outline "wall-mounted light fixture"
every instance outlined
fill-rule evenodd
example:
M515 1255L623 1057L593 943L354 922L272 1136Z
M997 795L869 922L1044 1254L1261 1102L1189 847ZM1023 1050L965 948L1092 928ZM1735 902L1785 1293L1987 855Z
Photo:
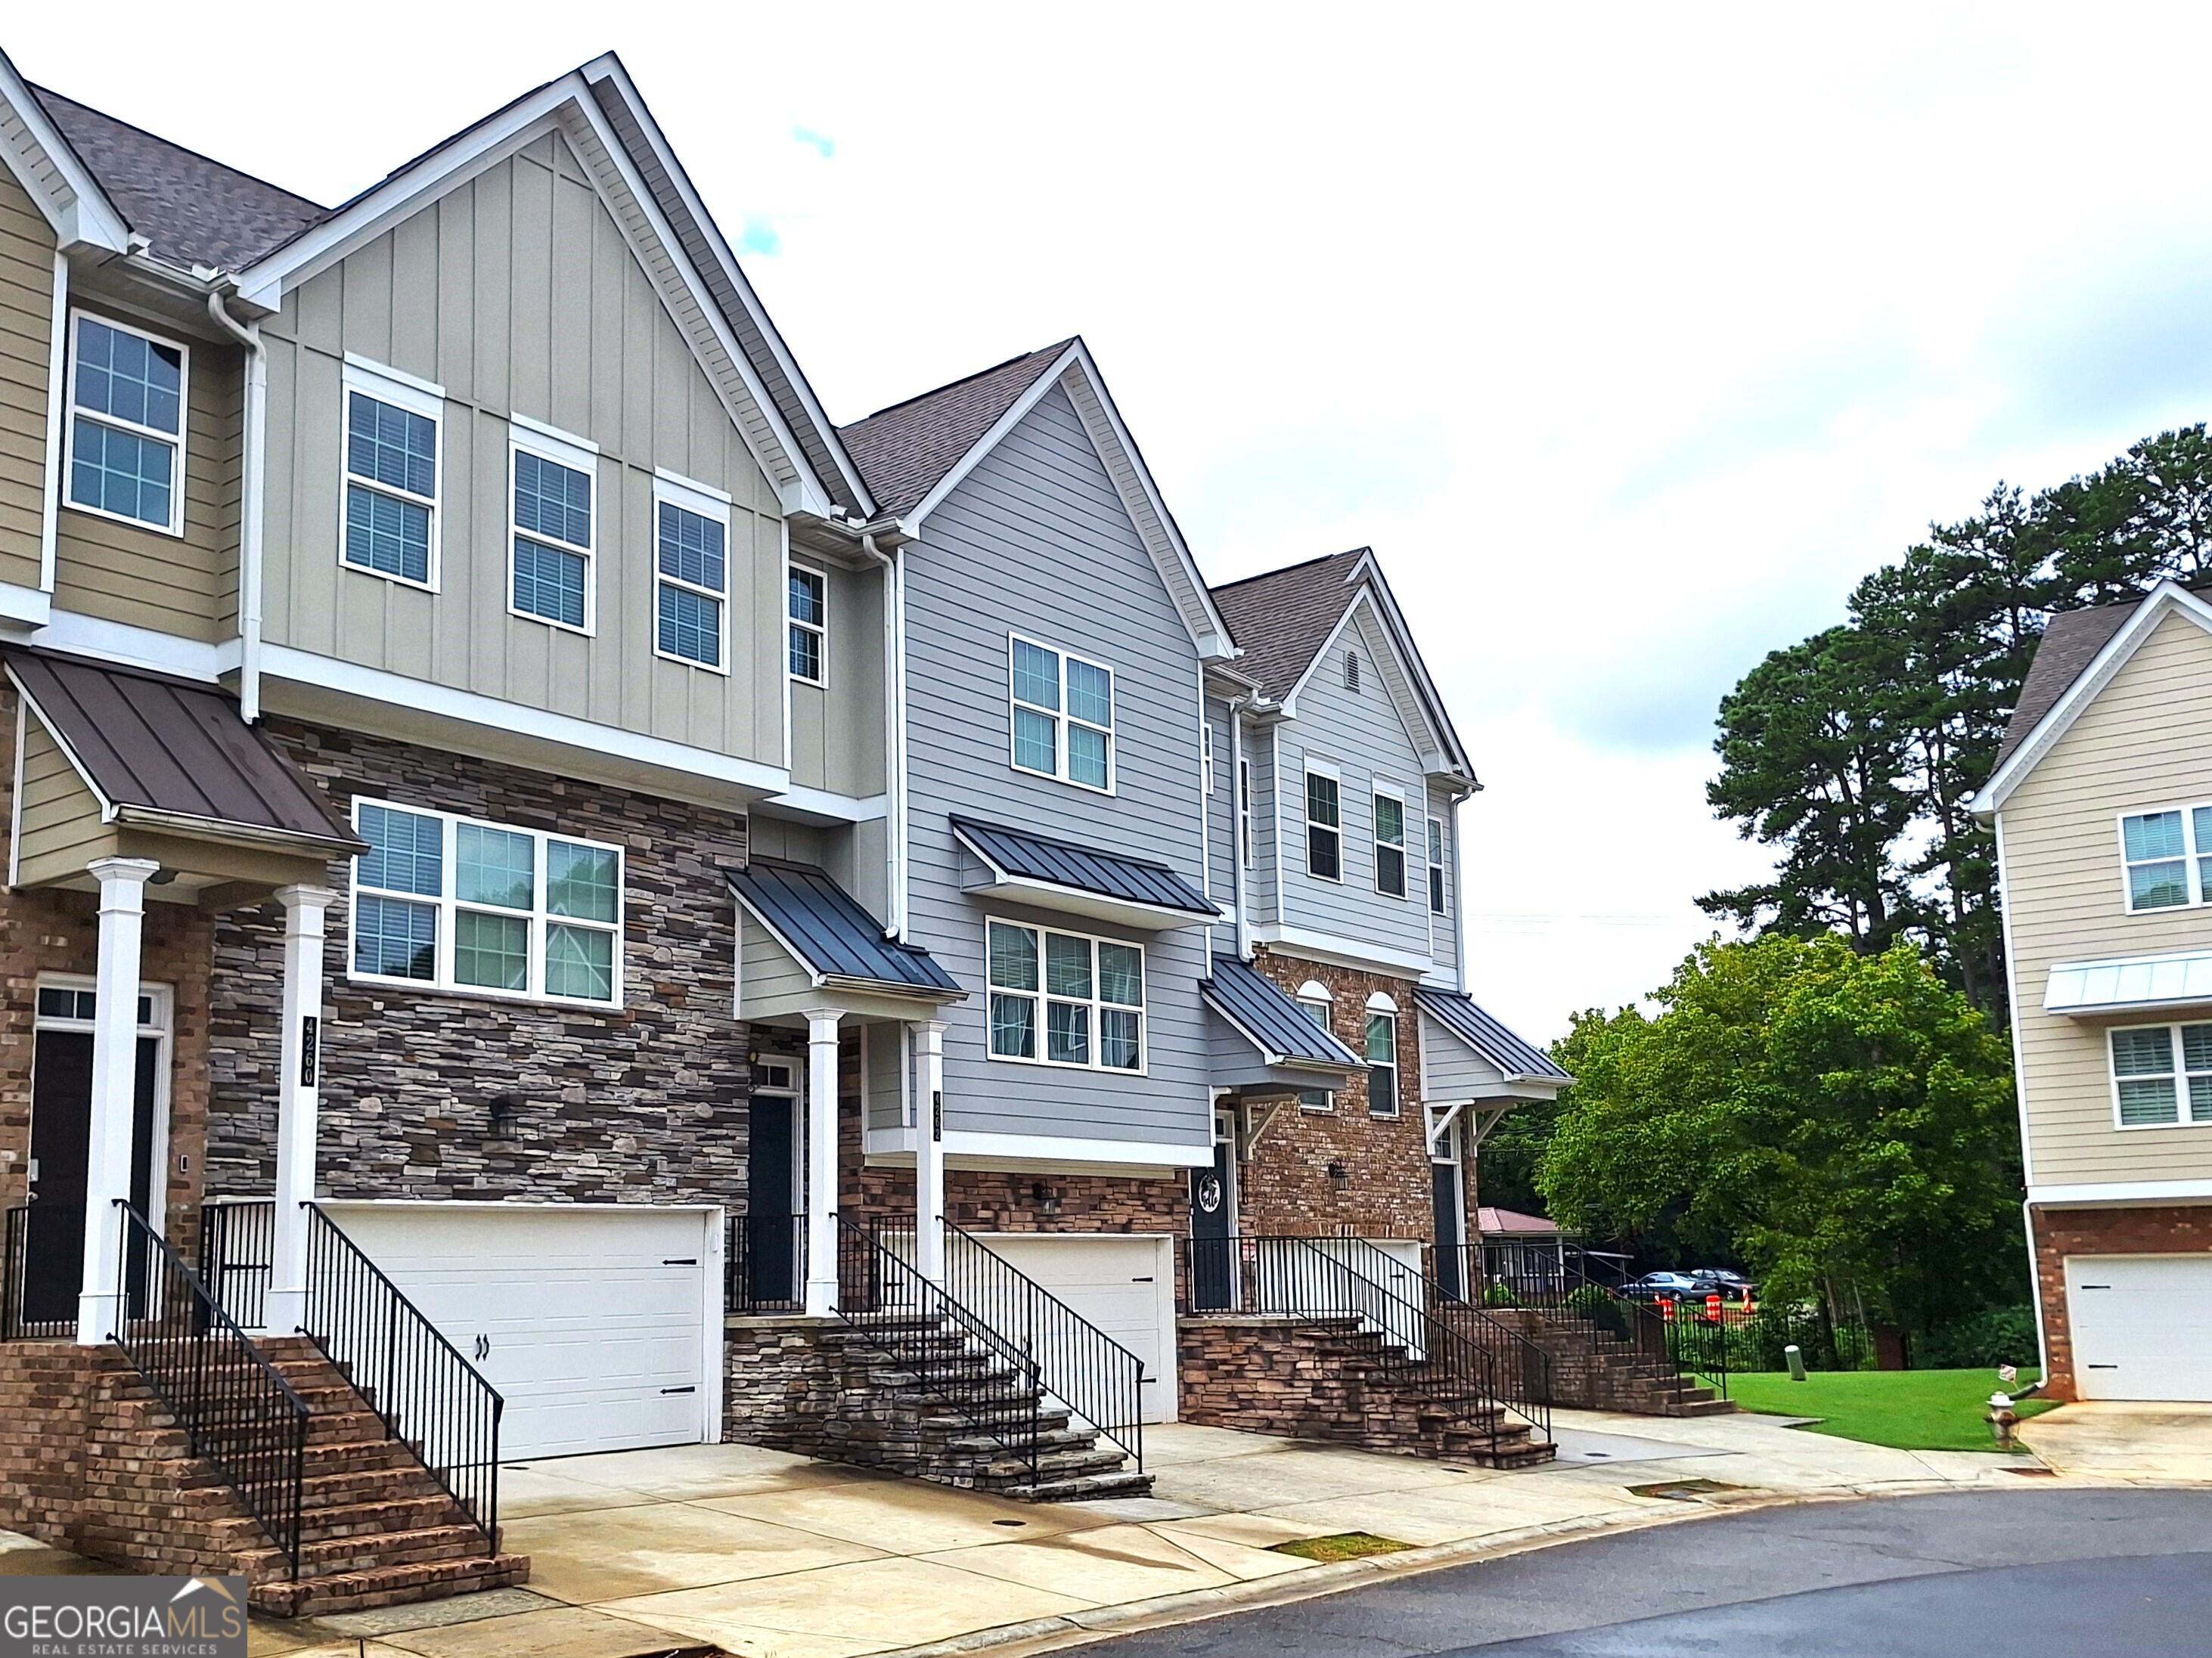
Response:
M522 1102L521 1096L512 1092L493 1096L488 1102L489 1118L489 1138L495 1140L510 1141L518 1138L517 1119Z
M1048 1217L1057 1215L1060 1208L1060 1195L1045 1182L1040 1181L1034 1183L1031 1189L1032 1199L1042 1212Z
M1343 1162L1332 1162L1328 1166L1328 1175L1333 1187L1340 1191L1348 1187L1350 1181L1350 1173L1347 1166Z

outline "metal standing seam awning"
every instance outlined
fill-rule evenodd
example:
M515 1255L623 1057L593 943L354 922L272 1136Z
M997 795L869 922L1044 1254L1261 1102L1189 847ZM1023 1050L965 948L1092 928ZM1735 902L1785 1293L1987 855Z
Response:
M1358 1054L1310 1017L1297 1001L1251 964L1237 957L1217 955L1212 958L1211 976L1199 984L1206 1003L1257 1050L1264 1064L1289 1070L1310 1070L1316 1072L1312 1086L1341 1087L1366 1066Z
M967 993L928 951L889 936L875 918L825 872L815 866L759 859L725 874L736 901L808 979L808 988L874 999L896 999L908 1017L928 1017L929 1011L944 1003L965 999Z
M2050 969L2043 1004L2045 1012L2077 1017L2212 1005L2212 950L2060 963Z
M167 869L205 875L211 882L323 878L327 862L367 848L332 812L319 790L264 734L244 722L235 700L216 686L26 647L3 652L6 672L37 728L26 722L23 786L15 804L19 884L79 878L88 854L152 855ZM68 769L51 764L32 774L37 762L58 756ZM44 838L58 849L49 855L38 850Z
M984 867L985 879L969 887L1022 902L1148 930L1209 925L1225 920L1223 911L1188 880L1164 863L1114 853L1028 831L957 816L949 819L955 835Z
M1507 1084L1534 1084L1550 1090L1565 1084L1573 1079L1543 1051L1510 1029L1465 995L1423 987L1414 991L1416 1006L1436 1021L1443 1029L1494 1067Z

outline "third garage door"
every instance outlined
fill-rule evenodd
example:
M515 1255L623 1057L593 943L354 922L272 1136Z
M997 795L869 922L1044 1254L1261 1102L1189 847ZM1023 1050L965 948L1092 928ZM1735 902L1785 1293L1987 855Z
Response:
M2084 1400L2212 1401L2212 1254L2069 1256L2065 1264L2077 1390Z
M1139 1359L1145 1367L1140 1394L1142 1421L1173 1420L1175 1407L1175 1347L1173 1244L1165 1236L1049 1234L994 1234L979 1240Z

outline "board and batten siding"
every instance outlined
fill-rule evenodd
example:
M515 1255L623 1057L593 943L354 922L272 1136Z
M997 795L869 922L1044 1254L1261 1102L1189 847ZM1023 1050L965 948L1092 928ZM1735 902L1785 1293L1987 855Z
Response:
M1276 919L1288 927L1425 957L1431 949L1426 890L1424 809L1427 795L1426 769L1374 665L1388 646L1364 614L1315 669L1297 697L1297 718L1275 729L1275 746L1279 772L1280 835L1289 859L1284 868L1284 914ZM1334 882L1310 875L1306 855L1305 779L1308 760L1332 766L1340 777L1341 879ZM1406 803L1407 879L1403 899L1376 890L1373 800L1377 782L1394 788ZM1361 651L1364 670L1356 692L1345 685L1341 659L1347 642Z
M794 783L860 798L877 795L885 788L883 577L881 570L852 570L821 560L795 556L794 561L824 574L827 601L826 687L794 680L791 687L791 764Z
M738 756L781 762L783 740L782 529L778 500L602 199L563 137L550 133L447 194L295 290L269 324L270 447L265 635L269 642ZM341 564L343 361L349 351L444 388L438 592L434 594ZM508 614L510 412L598 443L595 637ZM659 467L731 495L727 675L655 656L655 469Z
M1285 825L1278 819L1280 791L1278 786L1275 728L1247 725L1243 733L1243 756L1250 773L1250 812L1251 857L1246 881L1248 922L1255 926L1272 925L1279 920L1279 890L1281 857L1303 857L1303 822Z
M972 995L945 1010L945 1112L948 1130L1206 1146L1211 1139L1206 1036L1196 983L1208 969L1203 926L1145 933L1003 903L963 890L963 858L947 820L957 813L1168 864L1196 887L1204 882L1197 652L1070 400L1054 388L929 516L921 540L906 551L910 932ZM984 922L991 915L1139 943L1146 947L1146 1073L1143 1077L989 1059ZM1009 639L1013 633L1106 665L1115 674L1115 793L1110 796L1014 770L1010 762Z
M51 226L11 171L0 167L0 581L35 590L42 580L41 550L50 367L52 349L54 260L57 241Z
M1213 757L1212 787L1206 799L1207 847L1207 875L1210 884L1209 896L1225 910L1232 910L1238 899L1240 878L1237 831L1237 780L1233 755L1231 718L1226 702L1208 697L1206 706ZM1224 949L1228 943L1217 940Z
M2001 811L2021 1081L2025 1091L2033 1183L2041 1186L2130 1181L2212 1179L2212 1126L2118 1129L2106 1033L2110 1025L2198 1022L2210 1017L2202 1009L2172 1016L2134 1013L2098 1022L2045 1013L2042 1006L2050 967L2060 962L2152 955L2212 947L2212 909L2195 908L2128 914L2118 821L2123 812L2212 799L2212 637L2186 617L2170 614L2008 798Z

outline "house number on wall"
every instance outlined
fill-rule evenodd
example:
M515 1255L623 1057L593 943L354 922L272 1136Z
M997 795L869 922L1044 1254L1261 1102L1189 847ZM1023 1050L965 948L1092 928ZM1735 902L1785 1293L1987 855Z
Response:
M301 1017L301 1035L300 1087L311 1089L317 1086L319 1056L319 1017L307 1014Z

